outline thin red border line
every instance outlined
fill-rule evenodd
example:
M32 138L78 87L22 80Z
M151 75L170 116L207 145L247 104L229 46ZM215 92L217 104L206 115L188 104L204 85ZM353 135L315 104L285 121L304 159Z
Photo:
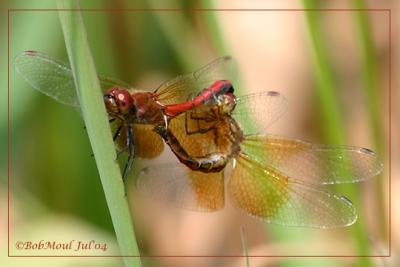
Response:
M120 255L64 255L66 256L60 255L16 255L12 255L8 257L17 258L30 258L34 257L39 258L61 258L65 257L84 258L96 257L107 258L248 258L246 257L253 258L388 258L392 256L388 255L362 255L358 256L346 255L272 255L268 256L258 255L250 255L246 256L242 255L217 255L219 256L213 255L158 255L154 256L150 255L146 255L134 256L130 255L126 256Z
M388 139L389 145L389 158L388 162L389 172L388 171L389 177L389 211L388 209L389 219L388 226L389 236L388 240L389 244L389 256L391 256L391 246L392 242L391 237L391 203L391 191L392 193L391 186L391 169L392 171L391 164L391 133L392 129L391 120L391 106L392 78L392 61L391 52L392 48L391 44L392 40L391 36L392 32L391 21L391 10L389 9L388 17L389 27L388 32L389 30L388 39L388 59L389 75L388 80L389 78L388 84L389 88L388 97L389 125L388 134L389 141Z
M74 11L97 12L97 11L120 12L128 12L132 11L139 12L150 12L157 11L174 12L189 11L187 12L194 11L253 11L251 12L258 11L262 12L267 11L274 11L278 12L283 11L316 11L320 12L320 11L324 12L337 11L367 11L371 12L390 11L390 9L370 8L372 9L364 8L349 9L341 8L335 8L321 9L317 8L301 9L253 9L251 8L247 9L219 8L221 9L203 8L186 8L188 9L180 8L120 8L88 8L68 9L64 9L60 8L60 9L55 8L49 9L44 8L42 9L12 9L12 8L8 10L15 11Z
M389 97L388 105L389 117L389 131L388 135L389 139L389 161L388 165L389 169L389 187L388 224L389 236L388 240L389 246L389 255L286 255L248 256L252 258L382 258L391 257L391 173L391 40L391 9L204 9L200 8L186 9L179 8L153 9L148 9L140 8L136 9L132 8L133 9L8 9L8 257L100 257L119 258L123 257L140 258L225 258L243 258L247 256L215 256L217 255L206 256L173 255L159 256L134 256L112 255L64 255L66 256L58 255L45 255L41 256L37 255L10 255L10 191L10 64L10 12L29 11L107 11L111 12L134 11L143 11L147 12L156 11L215 11L288 11L358 11L388 11L388 19L389 25L388 29L389 33L388 39L388 49L389 89L388 97Z

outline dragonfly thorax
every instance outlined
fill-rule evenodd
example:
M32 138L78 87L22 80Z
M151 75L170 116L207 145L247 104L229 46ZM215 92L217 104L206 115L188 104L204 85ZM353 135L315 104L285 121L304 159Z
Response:
M150 92L139 92L132 94L134 110L134 117L132 122L142 124L147 124L158 125L164 122L163 110L164 106L162 105L154 98L154 94Z
M116 87L114 87L106 91L104 95L104 100L106 107L107 111L111 117L115 117L120 119L131 123L148 124L158 124L163 122L163 118L162 114L161 105L156 102L151 92L136 92L131 94L128 90Z

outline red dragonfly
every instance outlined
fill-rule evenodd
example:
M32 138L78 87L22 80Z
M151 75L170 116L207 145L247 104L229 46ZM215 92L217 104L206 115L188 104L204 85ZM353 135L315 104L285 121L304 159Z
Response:
M120 151L127 151L129 156L124 171L123 178L126 179L135 156L148 159L158 156L163 150L163 144L161 138L152 129L166 123L172 118L189 109L199 106L220 94L232 91L231 83L225 80L233 70L232 59L227 56L218 59L192 73L178 77L162 84L153 92L136 90L126 83L115 79L99 76L100 85L104 91L104 100L111 122L116 124L114 138ZM79 105L74 84L72 72L69 66L61 62L57 61L42 53L34 51L25 51L16 56L14 63L17 71L32 87L64 104L76 107ZM196 96L190 100L190 96Z
M357 214L350 200L343 196L339 196L326 190L326 185L358 182L377 175L381 172L383 166L373 151L366 148L347 146L319 145L287 137L266 134L266 129L284 113L287 108L287 103L283 96L277 92L270 91L238 98L229 92L216 96L215 100L193 108L171 119L167 128L159 127L157 131L183 164L166 164L144 168L138 175L137 186L140 190L154 197L188 209L206 211L214 211L223 208L225 204L225 188L234 205L251 215L268 222L282 225L323 228L341 227L353 224L357 218ZM254 122L253 126L249 126L249 122ZM225 186L225 178L229 179ZM229 171L225 166L230 165Z
M235 205L252 215L269 222L285 225L328 228L350 225L355 221L357 216L354 208L348 199L321 189L320 185L355 182L377 175L383 167L373 151L356 147L316 145L299 140L265 134L267 128L287 110L286 99L277 92L267 92L236 98L225 71L232 61L228 58L222 58L189 75L182 76L163 84L153 92L147 92L134 90L126 91L129 85L109 78L99 77L102 87L105 91L105 102L112 121L117 123L115 138L122 150L134 148L135 155L142 158L154 158L163 151L162 136L183 164L172 164L153 166L143 169L138 177L137 186L140 190L160 199L170 201L183 207L198 210L213 211L223 208L225 201L225 173L229 170L226 165L231 165L232 172L227 187L228 192ZM37 52L24 52L15 58L16 69L31 85L43 93L65 104L79 106L74 88L72 73L68 66ZM135 107L135 120L128 116L126 105ZM188 96L197 96L188 101Z

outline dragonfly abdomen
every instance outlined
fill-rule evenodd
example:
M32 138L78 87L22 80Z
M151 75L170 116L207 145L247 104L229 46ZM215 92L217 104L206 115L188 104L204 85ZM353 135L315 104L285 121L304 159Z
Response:
M226 93L233 93L234 89L230 81L226 80L218 80L198 94L197 96L192 99L182 103L170 105L166 106L164 111L167 116L171 117L175 117L182 113L200 106L207 102L211 102L211 104L215 104L217 101L217 97Z
M168 146L170 146L171 150L177 157L180 162L184 164L192 170L199 171L207 173L214 172L219 172L224 169L227 164L231 158L231 154L223 153L211 153L202 157L198 157L190 156L189 154L181 144L180 142L172 132L164 127L158 127L154 129L164 140Z

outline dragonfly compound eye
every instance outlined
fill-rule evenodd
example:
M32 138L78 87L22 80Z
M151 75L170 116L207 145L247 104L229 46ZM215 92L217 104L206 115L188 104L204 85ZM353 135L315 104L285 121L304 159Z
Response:
M219 109L221 114L231 114L231 113L234 109L236 105L236 98L234 94L232 93L225 93L225 94L218 96L218 103Z
M116 114L125 114L129 112L133 105L133 100L128 90L116 88L111 88L105 93L104 97L104 101L108 112Z

